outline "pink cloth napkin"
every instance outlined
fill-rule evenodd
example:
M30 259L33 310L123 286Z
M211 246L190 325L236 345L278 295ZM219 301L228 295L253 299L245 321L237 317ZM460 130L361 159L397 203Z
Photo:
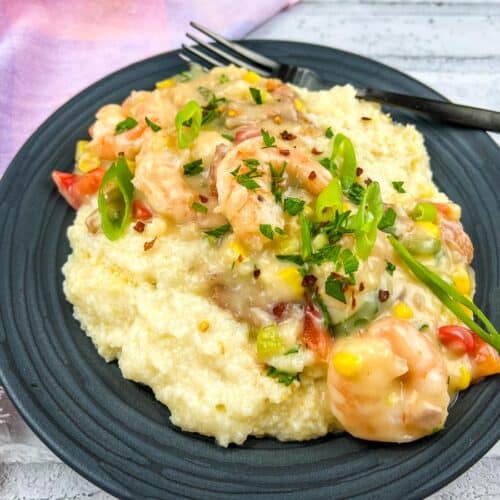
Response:
M180 47L190 20L196 21L229 38L241 38L282 9L298 0L254 0L244 3L233 0L0 0L0 175L4 172L12 158L32 132L58 107L79 91L110 72L149 56Z

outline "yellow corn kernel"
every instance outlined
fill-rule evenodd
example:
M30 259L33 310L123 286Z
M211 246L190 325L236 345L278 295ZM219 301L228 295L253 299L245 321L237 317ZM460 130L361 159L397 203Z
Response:
M229 243L229 247L235 255L237 259L240 255L243 259L247 257L247 254L244 248L238 240L233 240Z
M346 351L340 351L334 355L332 361L335 369L341 376L350 378L357 376L361 370L361 358L356 355Z
M238 111L233 109L229 109L227 113L228 116L230 117L234 117L238 115L239 113Z
M439 227L435 224L431 222L425 221L420 221L415 223L417 228L427 233L434 238L439 239L440 237L440 231Z
M436 191L434 187L428 184L424 184L420 186L419 190L419 194L420 198L426 199L427 198L431 198L435 195Z
M251 84L255 84L260 80L260 76L256 73L252 71L247 71L243 77L243 78L247 83Z
M297 110L297 111L301 112L303 110L304 106L303 102L297 98L296 97L293 101L294 105Z
M450 382L450 387L452 391L459 391L467 389L469 387L471 380L471 373L468 367L464 365L460 365L459 370L457 375L452 375Z
M265 89L261 89L261 98L263 103L269 100L270 96L270 95Z
M473 313L468 307L463 304L459 304L460 306L467 315L472 318L473 317Z
M303 295L302 281L302 277L297 268L295 267L287 267L280 270L278 274L280 278L292 288L293 292L297 295Z
M86 149L87 144L88 146L89 141L85 140L79 140L76 145L75 154L75 161L78 162L82 156Z
M343 209L345 211L347 211L351 209L349 203L345 202L342 203Z
M92 171L100 166L100 159L95 155L87 153L84 153L80 159L77 164L78 169L82 172L85 173Z
M128 167L132 174L136 173L135 172L136 166L136 164L135 160L127 160L127 163Z
M273 119L274 123L278 124L278 125L282 123L282 119L280 115L275 115Z
M468 295L471 290L471 283L469 275L465 268L460 268L457 272L452 275L452 279L455 287L458 292L462 294Z
M157 89L161 89L173 87L176 83L175 79L173 79L169 78L155 83Z
M210 325L208 321L204 320L198 324L198 330L201 332L205 332L209 329Z
M395 304L392 309L392 314L396 317L400 319L409 319L413 317L413 312L411 308L404 302L400 302L396 304Z

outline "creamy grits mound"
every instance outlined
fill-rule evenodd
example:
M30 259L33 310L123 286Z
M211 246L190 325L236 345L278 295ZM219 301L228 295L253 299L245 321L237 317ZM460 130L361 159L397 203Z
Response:
M435 187L422 135L413 126L397 124L375 104L358 100L350 85L315 92L281 84L230 66L185 78L164 80L155 91L136 91L121 105L107 105L97 113L91 139L77 155L77 172L84 175L93 161L107 169L122 152L134 177L135 196L149 207L151 218L131 221L120 237L111 241L99 225L97 196L88 196L78 207L75 220L67 231L72 251L63 267L65 296L74 307L74 315L105 361L117 361L124 377L151 387L157 399L169 408L172 422L183 430L213 436L220 445L243 444L248 436L271 436L283 441L312 439L342 429L369 440L381 437L370 426L403 420L406 404L398 390L399 379L413 362L388 351L383 363L397 367L392 376L379 372L381 360L370 372L370 356L380 348L380 357L389 344L374 344L370 353L356 344L339 353L335 340L323 359L316 341L311 341L308 293L321 295L335 329L350 328L350 337L343 337L338 345L362 338L367 323L348 323L352 315L373 302L377 311L367 321L399 321L418 332L434 363L429 371L442 391L437 395L421 395L426 402L414 410L414 428L399 430L381 440L407 441L435 431L445 423L449 396L465 388L464 371L474 374L474 364L467 355L448 351L437 339L438 326L461 323L401 262L382 231L378 231L367 259L357 258L359 267L345 286L346 304L322 290L330 279L343 272L342 264L323 263L314 268L314 286L304 284L306 272L291 261L277 259L276 255L301 253L299 215L276 211L284 236L276 231L276 223L269 223L273 239L262 236L262 222L252 234L250 226L262 214L245 212L263 187L266 174L256 169L257 190L240 178L236 162L222 179L221 166L239 146L236 158L261 158L258 169L268 161L266 155L282 154L282 160L292 166L294 155L301 153L318 169L301 184L288 179L281 196L305 200L304 214L313 219L316 195L303 187L327 170L318 162L332 153L332 138L326 131L348 136L356 152L358 184L364 189L377 181L385 208L391 205L397 214L396 232L412 233L415 223L408 215L420 200L448 207L457 225L461 210ZM421 258L451 281L459 272L470 281L468 293L473 293L474 277L462 247L456 248L444 240L445 229L423 226L442 239L440 249ZM175 116L192 99L204 104L203 116L212 111L216 115L187 147L179 147ZM363 397L368 408L380 408L372 400L380 390L388 407L371 414L355 408L361 389L353 384L356 376L370 389ZM204 232L229 221L233 230L215 239ZM277 139L277 148L263 149L261 129ZM263 328L273 327L272 346L263 346ZM188 165L199 160L204 169L197 174L185 174ZM130 116L137 124L119 134L116 128ZM347 233L340 242L356 256L355 244ZM343 198L344 209L354 213L360 208L348 197ZM229 208L236 191L248 201ZM248 88L257 88L264 103L254 102ZM222 192L230 182L235 191L222 201ZM144 124L145 116L158 125L158 131ZM313 253L319 248L321 237L314 237ZM219 145L223 145L225 156L217 159ZM388 263L395 263L395 269L388 273ZM358 366L367 366L367 372L359 372Z

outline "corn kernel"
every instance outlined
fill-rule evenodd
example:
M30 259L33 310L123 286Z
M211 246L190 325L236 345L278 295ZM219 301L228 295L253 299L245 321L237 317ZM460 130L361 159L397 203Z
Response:
M87 144L88 146L89 141L85 140L79 140L76 145L75 156L75 161L78 162L82 156L85 151Z
M229 243L229 247L235 255L236 259L240 256L246 259L247 255L247 254L244 248L238 240L233 240Z
M354 354L350 353L346 351L341 351L334 355L332 360L335 370L341 375L349 378L357 376L360 372L361 368L361 358Z
M467 389L469 387L471 380L471 373L468 367L464 365L460 365L458 375L452 375L450 382L450 387L452 391L459 391Z
M434 238L439 239L440 237L440 231L439 227L435 224L431 222L424 221L420 221L415 223L417 228L422 230L430 235Z
M392 314L396 317L400 319L409 319L413 317L413 312L411 308L405 303L404 302L400 302L396 304L395 304L392 309Z
M280 115L275 115L273 119L274 123L278 124L278 125L282 123L282 119Z
M87 153L84 153L80 159L77 164L78 169L82 172L85 173L92 171L100 166L100 159L95 155Z
M133 160L127 160L127 165L132 174L136 173L135 172L136 166L136 162Z
M208 321L204 320L198 324L198 330L201 332L205 332L209 329L210 325Z
M430 185L426 184L420 186L419 193L420 198L426 199L427 198L431 198L435 195L436 191L434 187Z
M247 83L251 84L255 84L260 80L260 76L256 73L253 71L247 71L243 77L243 78Z
M161 89L173 87L176 83L175 79L166 79L155 83L157 89Z
M269 100L270 96L270 95L265 89L261 89L261 98L263 103L264 103Z
M294 105L297 110L297 111L301 112L303 110L304 106L303 102L300 100L296 98L293 101Z
M230 117L234 117L238 115L239 114L237 110L231 109L229 109L227 113L228 116Z
M297 295L303 295L302 281L302 277L297 268L295 267L287 267L280 270L278 274L280 278L292 288L293 292Z
M472 318L473 317L473 313L468 307L463 304L459 304L459 305L468 316Z
M453 274L452 279L455 287L458 292L465 295L469 294L471 290L471 282L468 274L465 268L460 268L457 272Z

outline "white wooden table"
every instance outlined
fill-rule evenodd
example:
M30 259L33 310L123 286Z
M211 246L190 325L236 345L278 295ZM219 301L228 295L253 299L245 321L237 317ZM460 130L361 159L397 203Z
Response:
M302 41L333 46L370 57L395 67L419 79L455 101L500 110L500 0L485 1L473 0L453 1L399 0L304 0L301 4L281 13L251 34L251 38L271 38ZM17 464L0 465L0 499L78 499L89 498L102 500L113 498L82 478L65 465L55 460L51 463L21 465ZM498 443L484 458L458 479L432 496L433 500L457 498L474 499L500 499L500 446ZM500 135L495 135L495 140L500 143Z

